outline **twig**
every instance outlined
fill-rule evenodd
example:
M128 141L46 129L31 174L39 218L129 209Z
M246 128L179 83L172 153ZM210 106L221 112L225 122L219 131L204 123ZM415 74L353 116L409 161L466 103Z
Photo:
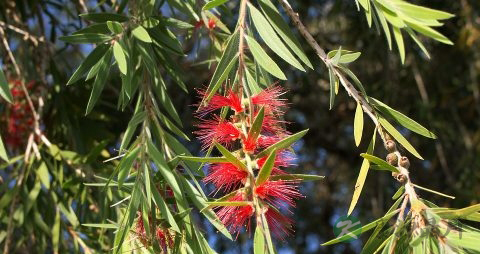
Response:
M2 21L0 21L0 26L7 28L15 32L24 36L23 40L29 40L35 45L33 46L38 46L39 43L45 41L44 37L37 37L31 34L27 31L23 30L22 29L12 25L6 23Z

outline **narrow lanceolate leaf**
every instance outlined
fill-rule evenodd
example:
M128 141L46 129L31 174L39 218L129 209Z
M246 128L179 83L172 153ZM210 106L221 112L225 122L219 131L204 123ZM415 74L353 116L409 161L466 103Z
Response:
M93 66L99 62L99 61L105 54L110 47L110 45L108 44L102 44L100 45L99 45L94 49L92 51L85 59L76 70L72 75L67 83L67 85L69 85L75 82L88 72Z
M216 148L220 151L225 158L231 163L235 165L239 168L245 170L247 170L247 168L245 164L243 163L234 155L224 147L221 144L215 143Z
M332 69L330 67L329 70L329 75L330 93L330 100L329 109L331 110L333 107L335 99L336 94L335 89L336 91L336 83L338 82L337 78L334 73Z
M383 114L392 118L397 122L406 128L416 133L429 138L436 139L436 135L421 125L405 115L400 112L395 110L382 102L374 98L370 97L371 98L374 104L375 108L376 108Z
M4 74L2 69L0 67L0 96L10 103L12 103L13 98L7 81Z
M406 21L406 24L414 30L425 35L434 39L438 41L446 44L453 45L453 42L443 35L435 30L427 26L419 24L413 23Z
M357 203L363 188L368 172L370 165L369 161L365 159L362 162L361 169L360 167L359 175L356 182L353 197L352 195L352 200L347 214L350 215L353 211ZM373 152L375 145L376 132L376 128L375 128L372 139L371 140L367 149L367 153L373 153Z
M288 180L307 181L314 181L321 180L325 178L325 176L314 175L302 174L283 174L281 175L274 175L270 176L270 179L273 180Z
M402 34L400 28L396 27L397 26L392 26L394 37L396 41L397 46L400 54L402 64L404 64L405 60L405 48Z
M269 178L275 162L276 153L275 149L274 151L272 151L263 165L258 174L256 181L256 185L258 186L262 184L268 180Z
M144 120L146 116L146 112L144 111L139 111L134 113L134 115L128 124L127 129L124 134L120 147L120 152L122 152L128 145L138 125Z
M61 226L61 222L60 217L61 219L60 213L58 208L57 207L56 211L53 228L52 229L52 239L53 253L58 253L60 240Z
M112 37L108 35L93 33L86 33L82 34L78 34L66 36L59 37L60 40L70 43L78 44L93 43L99 43L107 41L112 39Z
M129 18L125 16L119 14L113 13L87 13L85 14L80 14L81 17L87 20L99 23L104 22L110 21L125 22L129 20Z
M395 167L389 164L385 161L382 159L372 155L364 153L361 154L361 156L371 162L376 164L389 171L394 172L399 172L399 170Z
M311 63L301 47L301 45L292 32L292 30L284 20L273 3L269 0L261 0L259 2L260 6L266 17L272 26L278 34L288 46L296 55L302 62L310 68L313 69L313 67Z
M132 168L134 162L137 157L140 150L140 147L136 147L135 149L130 152L123 158L118 167L119 167L118 180L118 185L120 188L123 184L128 175Z
M390 124L387 120L380 116L378 120L380 124L384 127L386 131L406 149L415 156L420 159L423 160L423 158L409 142Z
M252 204L250 203L252 202L244 201L210 201L212 202L207 202L205 203L209 206L244 206Z
M396 200L397 199L404 193L405 189L404 185L402 185L396 192L392 197L393 200Z
M101 66L100 64L99 70L94 81L92 90L91 95L88 102L86 111L86 115L90 113L97 101L100 96L101 92L102 92L107 78L109 73L110 68L110 64L112 56L112 51L113 50L109 49L101 61Z
M354 137L356 146L358 147L361 141L363 130L364 122L362 105L359 103L357 103L357 104L354 121Z
M254 247L253 245L254 250L254 254L262 254L266 253L265 244L265 239L263 231L261 227L257 226L255 231L254 240Z
M294 134L287 137L268 147L261 152L257 154L255 158L260 158L268 155L273 151L280 150L288 147L301 138L308 132L308 129L307 129Z
M206 97L202 100L202 105L205 105L220 87L221 83L221 77L226 77L231 68L228 68L233 59L237 57L239 41L239 33L238 31L232 34L228 40L226 47L218 64L213 75L209 85L207 89L207 93Z
M258 137L260 134L262 128L264 116L264 107L262 107L257 114L251 127L248 133L248 137L249 137L256 141Z
M460 209L453 209L443 210L443 207L442 210L435 211L435 209L433 209L437 215L445 219L459 219L466 218L470 215L480 211L480 204L476 204L471 206Z
M179 227L175 220L173 215L172 215L167 203L164 200L154 185L150 186L153 197L153 200L156 205L159 209L164 218L165 218L172 228L174 230L179 233L181 232Z
M454 15L449 13L420 6L408 3L409 2L403 1L399 1L395 2L395 7L399 10L408 15L419 19L437 19L439 20L446 19L454 17Z
M2 137L0 137L0 158L3 159L3 160L8 162L9 159L5 148L2 140Z
M268 47L284 60L290 64L300 70L305 71L305 70L302 66L295 58L277 35L274 30L260 11L253 6L252 4L248 3L249 8L253 23L256 29Z
M227 158L223 157L201 157L185 156L181 155L177 157L181 159L181 160L185 160L190 161L204 163L226 163L228 162Z
M362 227L352 231L351 230L349 234L345 234L336 238L320 245L324 246L334 244L348 240L360 234L372 229L373 228L379 224L383 223L386 221L390 220L393 216L399 212L399 210L395 210L395 211L388 213L383 217L372 222Z
M227 2L229 0L213 0L208 2L203 6L202 10L208 10L214 8L223 4Z
M92 223L85 223L87 224L82 224L82 226L89 227L99 228L112 229L117 229L118 227L118 225L106 223L102 224Z
M151 43L152 43L152 40L150 36L145 28L141 26L139 26L132 30L132 34L138 39L144 42Z
M255 39L247 35L245 35L246 40L250 50L256 62L264 69L274 76L280 79L285 80L286 80L286 76L278 66L268 55L259 44L255 40Z
M117 42L116 41L113 45L113 51L114 57L116 61L118 66L121 73L125 75L127 74L127 63L124 51L121 45Z

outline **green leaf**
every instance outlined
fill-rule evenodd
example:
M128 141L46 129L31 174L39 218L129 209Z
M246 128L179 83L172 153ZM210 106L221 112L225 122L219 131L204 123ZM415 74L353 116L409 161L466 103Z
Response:
M343 63L344 64L353 62L359 58L361 54L361 52L356 52L352 53L342 54L339 60L339 63Z
M59 203L58 207L59 207L61 212L67 219L73 227L73 228L77 228L79 224L78 218L77 217L74 211L70 205L65 206L63 203ZM68 210L67 208L68 206Z
M262 106L254 120L254 121L248 133L248 137L253 139L255 142L260 134L262 128L264 116L264 107Z
M50 177L47 166L45 162L42 162L38 168L37 167L36 173L39 178L41 183L45 186L46 189L50 189Z
M158 170L172 189L176 198L179 199L183 199L183 193L179 186L179 185L172 171L168 166L165 160L164 156L155 146L149 139L147 143L148 152L153 160L157 166Z
M412 4L409 3L405 1L398 1L394 3L397 10L401 11L409 16L420 19L437 19L441 20L444 19L448 19L454 17L455 15L445 12L432 9Z
M405 189L404 185L402 185L396 192L393 196L392 199L395 200L397 199L404 193Z
M273 151L280 150L288 147L301 138L308 132L308 129L307 129L294 134L287 137L268 147L261 152L256 155L255 158L260 158L268 155Z
M93 24L82 29L76 31L72 33L73 35L78 34L85 34L85 33L89 34L93 33L94 34L110 34L111 32L111 31L106 23L96 23L98 24Z
M90 113L98 99L103 89L110 70L110 64L112 56L112 51L110 48L106 53L101 62L98 73L93 84L93 88L88 102L86 111L86 115Z
M113 51L114 57L116 61L118 66L121 73L125 75L127 74L127 63L124 51L121 45L117 42L116 41L113 45Z
M7 81L4 74L2 69L0 67L0 96L10 103L12 103L13 98Z
M389 164L385 161L380 158L377 157L369 154L363 153L362 152L361 156L369 161L374 163L384 168L389 171L394 172L399 172L399 170L395 167Z
M394 37L396 41L397 46L400 54L402 64L406 63L405 62L405 48L402 34L400 28L396 27L397 26L392 26Z
M61 222L60 217L60 213L58 209L57 207L54 222L54 224L52 228L52 239L53 253L58 253L59 247L61 230L61 226L60 224Z
M246 40L250 50L256 62L264 69L274 76L280 79L285 80L287 79L285 75L275 62L271 59L259 44L255 40L255 39L247 35L245 35Z
M127 128L123 136L123 138L120 147L120 152L122 152L129 143L138 125L142 122L143 122L146 116L146 112L144 111L139 111L134 114L134 115L129 122L127 126Z
M414 187L428 192L436 194L442 196L452 199L456 199L454 198L456 197L448 195L440 192L429 189L415 184L413 184Z
M285 174L281 175L274 175L270 176L270 180L291 180L310 181L314 181L321 180L325 178L325 176L312 175L304 174Z
M228 161L238 167L238 168L246 171L247 169L246 165L239 160L238 160L236 156L234 155L224 147L221 144L215 143L216 148L217 148Z
M261 12L257 9L250 3L247 4L249 8L253 23L261 37L267 45L273 51L284 60L296 68L302 71L306 71L302 66L295 58L290 52L286 46L285 46Z
M336 85L338 81L336 76L331 68L329 68L329 75L330 93L330 101L329 108L330 110L333 108L336 94Z
M453 45L453 42L451 41L446 37L433 29L427 26L419 24L417 24L406 21L406 24L410 27L416 31L425 35L445 44L452 45Z
M107 21L106 23L108 28L112 33L117 34L121 34L123 32L123 28L122 26L119 22L115 21Z
M229 0L213 0L208 2L203 6L202 11L203 9L203 11L211 9L221 5L227 2Z
M134 149L125 156L124 157L120 163L118 167L119 167L118 180L118 187L122 187L123 184L128 175L132 168L133 164L135 161L140 151L140 147L137 147Z
M244 201L210 201L212 202L207 202L205 203L209 206L244 206L252 204L250 203L252 202Z
M422 156L418 153L414 147L399 133L387 120L380 116L378 119L380 124L384 127L389 134L411 153L418 158L422 160L423 160Z
M152 40L150 36L145 28L141 26L137 26L136 28L132 30L132 34L138 39L144 42L151 43L152 43Z
M254 250L254 254L262 254L266 253L265 250L265 239L263 231L261 227L257 226L255 231L254 240L254 247L253 245Z
M172 228L174 230L179 233L181 233L181 231L167 204L162 197L155 186L156 185L151 185L150 188L151 188L151 192L153 196L153 200L156 205L159 209L162 216L165 218Z
M0 135L0 158L6 161L7 163L9 160L9 159L5 148L2 140L2 138Z
M113 13L86 13L84 14L80 14L81 17L87 20L99 23L103 22L112 21L125 22L129 20L129 18L125 16L119 14Z
M436 139L437 137L436 135L421 125L405 115L400 112L393 109L387 105L380 101L372 97L369 98L373 100L374 105L376 109L377 108L381 113L394 119L395 121L403 126L408 129L416 133L429 138Z
M349 209L347 213L349 215L352 213L357 203L363 188L368 172L370 165L370 164L368 160L364 159L362 162L361 169L360 167L359 175L356 182L353 197L352 195L352 200L350 204ZM376 131L376 127L375 129L372 138L367 149L367 153L373 153L373 152L375 145Z
M461 219L466 218L470 215L480 211L480 204L476 204L471 206L460 209L452 209L435 211L436 214L444 219ZM434 210L436 209L431 209Z
M108 41L113 39L111 36L102 34L92 33L85 33L81 34L77 34L66 36L59 37L60 40L70 43L78 44L95 43L100 43Z
M412 29L408 28L405 29L410 36L420 48L422 51L426 56L429 60L431 58L429 53L427 49L425 47L423 43L419 40L415 34L415 33Z
M356 146L358 147L361 141L363 131L364 123L363 112L362 105L359 103L357 103L357 104L354 121L354 137Z
M310 68L313 69L313 67L307 56L305 54L299 42L295 37L292 32L292 30L284 20L281 15L273 4L270 0L261 0L257 2L261 5L260 6L266 17L270 23L277 33L302 62Z
M85 224L81 224L82 226L89 227L98 228L113 229L117 229L118 227L117 225L113 224L106 223L106 224L87 223Z
M386 221L390 220L391 216L392 217L399 212L399 210L395 210L395 211L388 213L383 217L372 222L362 227L357 229L350 232L350 234L346 234L344 235L331 240L325 243L321 244L323 246L334 244L348 240L352 238L352 235L358 235L362 233L366 232L370 230L376 226L381 223L383 224Z
M212 78L206 92L207 95L205 97L202 101L201 105L206 105L219 88L224 79L227 77L233 65L232 63L238 56L239 32L237 31L229 37L226 47L212 77Z
M272 170L274 166L276 156L276 152L274 149L270 154L260 170L256 179L256 185L258 186L262 184L267 181L270 176Z
M330 58L331 62L333 65L337 65L339 62L340 58L342 55L342 50L340 45L340 48L337 50L335 50L335 54Z
M183 160L198 162L203 163L226 163L228 162L227 158L223 157L200 157L186 156L180 155L179 158Z

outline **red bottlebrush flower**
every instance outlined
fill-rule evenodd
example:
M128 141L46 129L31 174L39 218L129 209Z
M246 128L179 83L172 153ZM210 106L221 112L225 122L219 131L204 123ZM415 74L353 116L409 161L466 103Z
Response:
M165 229L157 228L156 233L156 238L159 244L159 245L164 253L167 253L167 247L170 248L172 248L174 244L173 239L168 230L169 229Z
M149 246L148 238L146 234L142 217L141 212L137 212L139 213L138 215L136 227L135 232L141 243L145 246Z
M246 137L242 137L242 142L244 151L248 153L253 153L257 146L257 139L249 135L245 138Z
M268 136L260 135L258 139L257 140L257 147L262 148L270 146L276 143L282 139L281 137L275 136Z
M230 144L241 136L241 132L235 127L233 123L223 120L223 121L216 115L213 120L204 120L196 126L200 128L200 130L194 132L198 137L202 143L202 149L205 150L209 148L212 144L215 141L223 145L229 146Z
M282 180L276 181L267 181L259 186L255 187L255 192L259 197L278 207L282 206L284 203L290 206L295 206L295 199L303 197L298 190L297 183L298 185L298 181Z
M265 214L266 219L270 230L276 238L281 240L284 241L286 236L291 235L294 230L293 229L293 221L289 218L283 215L274 209L270 207L269 207Z
M199 109L199 116L202 117L209 113L213 111L227 106L231 108L236 112L242 112L243 110L241 100L238 95L233 92L231 88L227 92L227 96L223 96L219 94L216 94L212 97L207 105ZM198 90L199 95L203 98L207 95L205 90Z
M273 134L280 133L285 133L286 135L287 131L282 127L282 124L288 123L286 121L280 120L276 118L272 115L270 114L266 114L263 119L262 128L263 131Z
M197 21L194 26L194 29L198 29L202 26L204 25L204 21L201 19Z
M211 31L212 30L216 27L216 20L214 18L210 18L208 21L208 27Z
M270 87L264 90L251 98L251 102L255 105L263 105L267 111L274 112L281 112L281 107L285 107L287 104L285 99L278 98L286 92L282 87L278 86L270 86Z
M239 233L243 226L246 225L247 231L250 229L250 220L254 212L254 208L250 204L245 206L225 206L221 208L216 212L218 216L222 222L228 229L232 233ZM227 201L243 201L243 193L239 192Z
M211 183L215 185L219 191L222 189L227 192L231 191L237 188L245 180L248 175L247 172L230 163L221 163L217 164L210 165L210 173L202 180L206 183Z

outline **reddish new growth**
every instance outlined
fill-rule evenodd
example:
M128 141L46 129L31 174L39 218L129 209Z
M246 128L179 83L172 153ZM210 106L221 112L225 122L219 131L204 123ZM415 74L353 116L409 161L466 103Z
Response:
M272 86L249 98L244 98L230 89L226 89L225 95L213 94L209 100L207 99L208 93L204 90L198 90L203 104L199 104L198 116L200 123L196 126L200 129L195 132L202 143L204 151L213 146L216 142L226 147L240 162L244 163L247 169L241 168L231 163L214 163L209 166L209 172L203 181L215 185L215 192L222 191L228 193L230 197L225 201L232 202L246 201L246 205L217 207L216 212L223 224L233 233L238 233L245 227L249 231L251 219L259 218L264 215L273 234L281 239L292 231L292 221L280 213L278 209L285 209L289 212L289 207L295 207L295 200L303 196L299 193L296 180L282 180L282 178L291 179L282 168L292 166L294 159L293 154L284 149L277 151L269 179L256 186L256 177L264 165L268 156L257 157L258 153L287 137L288 133L284 128L286 122L279 119L287 105L287 101L279 97L286 92L279 86ZM264 115L259 133L249 132L262 107L264 111ZM231 114L222 119L214 113L224 107L229 107ZM261 226L261 221L256 223Z
M135 228L135 234L136 236L144 247L147 248L152 245L156 241L162 250L163 254L168 252L168 248L172 248L174 244L173 240L173 236L170 232L170 230L166 228L162 228L158 226L155 231L155 239L152 240L149 235L145 232L144 221L142 217L141 210L136 213L138 214L137 221Z
M213 30L216 26L216 20L214 18L210 18L208 21L208 22L206 26L209 30ZM199 20L195 23L194 28L195 30L198 29L204 25L204 21L201 19Z

